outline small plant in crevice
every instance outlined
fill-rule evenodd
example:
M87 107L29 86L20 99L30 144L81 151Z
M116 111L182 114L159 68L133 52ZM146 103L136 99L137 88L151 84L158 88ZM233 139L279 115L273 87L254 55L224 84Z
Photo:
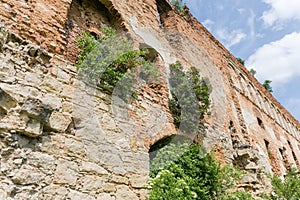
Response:
M180 62L176 62L175 64L170 65L170 77L169 81L170 85L170 89L172 97L169 101L169 108L174 120L174 125L181 130L187 133L197 133L201 132L202 127L201 120L203 120L205 115L209 114L209 107L210 103L209 96L212 89L208 79L200 77L200 73L195 67L191 67L191 69L185 72Z
M271 93L272 91L273 93L273 90L270 84L271 84L272 81L270 80L265 80L263 84L262 84L265 89Z
M252 67L249 71L253 76L255 76L257 72L256 73L256 69L255 71Z
M184 4L182 0L170 0L170 3L175 6L176 10L180 13L182 13L184 11L184 7L186 6L185 2Z
M240 58L236 58L239 63L243 65L245 65L245 60L244 60Z
M147 51L143 50L133 50L132 43L128 38L116 35L113 29L109 28L102 29L103 37L94 36L89 33L85 33L77 40L79 48L81 49L76 66L80 69L80 73L86 81L90 81L107 93L112 94L117 84L119 88L115 93L126 102L131 97L136 96L135 89L135 85L141 78L148 83L152 81L157 81L160 74L159 70L151 62L147 61Z

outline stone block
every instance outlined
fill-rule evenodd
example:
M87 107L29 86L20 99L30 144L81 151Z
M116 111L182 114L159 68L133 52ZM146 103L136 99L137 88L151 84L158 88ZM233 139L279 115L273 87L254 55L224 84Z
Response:
M2 200L7 199L7 192L5 190L1 189L0 190L0 199L4 199Z
M42 104L48 105L54 110L59 110L57 109L61 108L62 104L62 99L53 94L50 94L48 93L42 97L41 100L44 103Z
M83 161L81 167L80 166L80 171L85 172L91 173L93 174L104 175L108 175L108 174L107 170L100 166L96 164L91 162L87 162Z
M82 177L78 180L78 182L81 186L80 190L84 192L99 192L103 189L106 179L107 178L99 176L93 175L86 175Z
M41 170L50 171L54 171L55 169L55 161L54 156L39 152L32 152L32 153L28 155L27 160L29 164L35 167L40 169Z
M130 183L132 187L137 188L141 188L145 187L145 184L146 186L148 180L148 176L146 174L142 175L144 174L140 175L132 175L130 178Z
M26 82L31 83L31 85L35 86L40 84L42 81L41 77L40 76L40 75L35 72L36 73L30 72L26 72L24 76L25 81L28 81Z
M64 85L64 86L61 93L60 94L61 97L64 98L73 99L75 91L74 93L74 87L69 85Z
M116 200L139 200L139 199L135 193L131 190L130 189L129 187L124 185L119 185L121 186L117 186L116 196Z
M54 111L51 115L49 119L49 125L51 128L60 132L65 132L72 121L71 116L67 113L63 113L56 111Z
M74 162L61 159L60 158L57 162L57 165L54 177L54 183L65 184L72 185L70 186L75 186L78 178L78 167L76 163Z
M115 184L110 183L106 183L103 188L103 191L106 192L110 193L111 192L115 192L116 191L116 187Z
M79 192L74 190L70 190L69 194L68 194L67 198L73 200L95 200L95 198L87 194Z
M68 137L64 137L63 140L64 144L62 146L64 151L63 153L70 156L75 157L82 159L85 155L85 148L83 143L81 142L83 141L79 141L78 138Z
M8 112L9 110L10 109L16 107L17 103L17 101L7 93L3 90L0 87L0 107L3 111Z
M65 100L62 104L62 111L68 113L73 113L73 103L66 101Z
M112 195L105 193L101 193L103 194L99 194L97 198L97 200L114 200L117 199L113 196L110 196Z
M56 93L60 93L63 89L64 88L63 84L56 79L52 77L48 76L46 77L45 78L41 84L41 89L44 89L48 91Z
M45 175L30 167L25 166L27 167L25 169L24 165L21 169L17 169L11 172L10 175L12 178L13 183L21 185L35 184L37 185L41 183L45 177Z
M25 113L30 117L43 122L46 123L47 123L50 116L52 112L52 108L50 106L43 104L41 100L32 98L27 98L21 108L21 113Z
M43 188L40 195L40 199L48 200L49 199L57 199L61 200L66 199L66 195L68 194L68 189L59 185L53 184L51 184Z
M52 68L51 73L54 75L60 80L65 83L69 83L71 78L71 77L68 73L61 69L57 67L58 68Z
M38 121L34 119L30 119L27 123L26 126L25 131L22 133L30 137L38 137L42 135L43 131L43 125Z
M129 181L128 178L122 176L112 175L112 177L110 179L111 182L121 184L126 184L127 185Z

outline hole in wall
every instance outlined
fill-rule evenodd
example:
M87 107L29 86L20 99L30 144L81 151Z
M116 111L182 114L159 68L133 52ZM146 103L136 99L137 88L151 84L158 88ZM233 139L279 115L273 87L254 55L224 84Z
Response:
M269 150L269 143L270 145L269 141L268 141L264 139L265 146L267 150L268 152Z
M155 49L148 45L144 43L143 43L139 45L139 49L145 50L146 52L145 59L150 62L155 62L155 60L159 55L159 54Z
M292 155L294 160L296 163L297 164L298 164L298 160L294 152L295 151L292 151Z
M281 156L284 161L287 159L286 149L284 146L283 148L279 148L279 151Z
M295 153L294 152L293 146L292 145L290 141L289 140L287 141L289 146L290 147L293 158L297 165L298 165L298 160Z
M258 117L257 116L257 121L259 126L264 129L264 125L262 120Z
M4 118L7 113L5 110L0 107L0 120Z
M160 26L164 25L164 22L165 20L168 16L168 12L172 10L172 8L169 3L165 0L156 0L156 3L158 12L158 16L159 24Z
M172 143L179 143L187 141L191 143L192 143L192 140L184 136L178 135L170 135L172 136L167 136L159 140L152 145L151 146L149 150L149 156L150 160L154 158L155 157L157 152L161 149L167 145L171 144Z
M75 63L78 55L80 51L78 47L77 38L81 36L83 32L89 32L92 34L98 35L103 27L111 27L116 30L120 32L126 31L125 30L120 14L114 9L112 5L105 5L98 0L72 0L67 16L67 19L64 27L65 31L66 45L65 49L64 54L67 59L73 63Z

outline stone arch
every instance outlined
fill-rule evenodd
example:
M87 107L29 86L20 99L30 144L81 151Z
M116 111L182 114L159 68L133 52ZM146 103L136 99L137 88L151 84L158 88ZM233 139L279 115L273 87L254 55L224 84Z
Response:
M172 135L166 136L158 140L151 145L149 149L149 156L150 160L156 156L157 151L168 145L169 145L173 143L188 142L192 143L193 141L192 139L184 135L178 135L174 134Z
M159 53L152 47L147 44L143 43L140 43L139 45L139 49L146 50L147 52L146 56L146 60L151 61L149 62L154 62L156 58L160 58L161 60L161 57Z

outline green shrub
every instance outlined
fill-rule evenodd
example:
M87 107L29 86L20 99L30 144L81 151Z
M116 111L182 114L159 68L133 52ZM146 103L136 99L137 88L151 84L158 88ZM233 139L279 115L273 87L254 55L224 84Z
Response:
M255 71L252 67L249 71L253 76L255 76L257 72L256 73L256 69Z
M231 191L236 186L235 181L241 178L242 173L238 170L229 166L221 167L211 154L206 153L199 144L187 142L183 142L181 143L172 143L158 150L155 157L150 160L150 175L151 179L149 184L151 188L150 197L151 200L174 200L172 199L181 200L198 199L205 200L209 200L213 199L218 200L235 200L242 199L247 200L252 199L251 195L245 192Z
M270 80L265 80L263 84L263 87L266 87L264 88L270 92L273 92L271 85L270 85L272 81Z
M170 3L175 6L175 7L180 14L182 12L185 5L182 1L183 0L170 0Z
M173 117L175 126L185 132L190 133L195 133L199 131L202 127L200 122L206 114L209 114L209 106L210 104L209 95L211 92L211 87L209 83L208 79L201 78L199 71L195 67L191 67L190 71L184 72L182 65L178 62L170 66L170 77L169 81L170 85L170 89L172 97L169 101L169 106L171 113Z
M290 172L289 170L283 180L277 175L276 174L272 177L271 182L273 190L273 191L268 197L268 199L277 200L299 200L300 198L300 176L299 172L295 169L291 169Z
M236 58L239 62L240 64L245 65L245 60L244 60L240 58Z
M134 85L138 82L137 78L143 79L148 83L152 81L157 81L160 73L156 67L150 62L146 60L147 51L143 50L133 50L131 42L125 37L117 36L112 28L106 28L102 30L104 36L100 37L95 37L89 33L85 33L77 40L79 48L81 49L76 66L80 69L80 73L84 80L89 81L101 88L104 91L111 94L118 83L122 83L117 95L124 100L136 95Z

